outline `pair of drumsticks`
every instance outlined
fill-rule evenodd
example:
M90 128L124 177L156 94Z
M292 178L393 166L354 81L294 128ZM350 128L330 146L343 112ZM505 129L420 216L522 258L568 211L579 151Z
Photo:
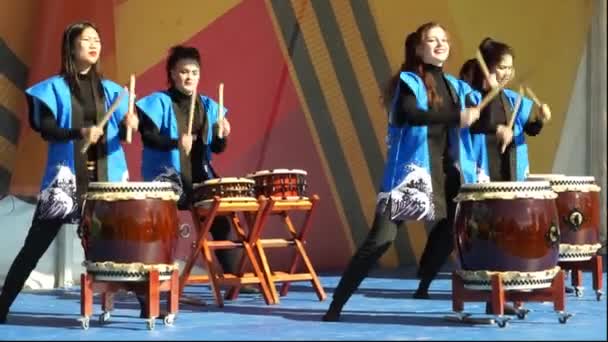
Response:
M188 121L187 134L191 136L192 130L193 121L195 105L197 96L198 96L196 91L193 91L191 98L190 106L189 111L189 117ZM223 116L223 102L224 102L223 98L224 84L220 82L218 91L219 95L218 119L218 123L222 124ZM218 135L220 139L223 137L223 133L221 129Z
M125 92L121 92L114 101L104 115L98 127L104 127L105 125L119 105ZM131 73L129 83L129 91L128 113L133 115L135 112L134 108L135 100L135 75ZM188 131L187 130L189 136L192 131L193 118L195 105L197 94L196 90L192 92L191 101L189 112ZM219 123L223 118L223 94L224 84L220 82L219 89L219 107L218 111ZM126 142L130 144L132 140L132 131L130 127L127 127L126 136ZM86 153L91 144L91 143L87 141L81 150L82 155ZM221 139L223 134L220 130L220 137Z
M494 97L499 94L504 87L504 85L493 86L490 80L490 74L487 66L479 49L476 52L476 58L487 82L492 88L490 92L483 98L478 107L480 111L491 102ZM522 100L524 96L524 91L529 95L536 105L542 108L542 103L532 90L529 87L520 85L519 88L519 94L512 112L507 128L512 130L517 113L521 105ZM508 144L505 140L500 152L504 152Z
M103 128L112 115L119 105L124 95L124 91L122 91L116 98L104 115L98 126ZM135 92L134 93L135 86L135 75L131 73L130 77L128 93L129 93L128 114L134 114ZM132 140L132 131L130 127L127 127L126 136L125 138L126 142L130 144ZM84 154L86 153L91 144L88 140L81 149L81 153Z

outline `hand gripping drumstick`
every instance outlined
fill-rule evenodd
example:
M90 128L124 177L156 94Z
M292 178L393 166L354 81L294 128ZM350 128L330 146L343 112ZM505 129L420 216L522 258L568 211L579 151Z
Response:
M117 97L108 110L104 115L103 119L101 121L97 126L103 128L115 110L116 110L120 103L125 92L124 91L120 93L119 93L118 97ZM86 153L91 143L87 141L81 150L81 153L84 154Z
M223 124L223 98L223 93L224 85L225 84L221 83L219 85L219 99L218 118L218 122L219 124ZM218 137L221 138L223 137L223 131L220 130L220 134L218 134Z
M131 73L130 77L129 86L129 95L128 110L128 114L134 114L135 95L134 91L135 87L135 75ZM132 140L132 129L129 127L127 127L126 134L126 142L130 144Z

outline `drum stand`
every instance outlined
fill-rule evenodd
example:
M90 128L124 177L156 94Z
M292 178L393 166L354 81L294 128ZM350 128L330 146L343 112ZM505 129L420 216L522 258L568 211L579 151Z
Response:
M244 284L259 284L263 296L267 305L273 303L271 294L261 269L254 254L251 240L255 232L259 230L262 213L266 207L266 198L261 198L257 200L232 200L228 198L222 198L215 196L212 201L206 205L195 205L192 209L192 218L199 235L192 252L180 277L179 286L180 295L182 295L184 286L188 284L199 283L210 283L211 288L215 301L219 307L224 307L224 302L220 290L221 285L228 285L232 288L238 288ZM236 274L226 274L214 262L214 249L232 249L240 248L244 249L244 256L252 265L253 273L245 273L242 269ZM229 217L237 236L237 241L219 241L209 240L210 230L215 218L221 215ZM196 276L189 275L198 257L201 252L201 257L207 269L208 275ZM255 214L255 218L249 221L249 234L246 233L238 217L239 212L244 213ZM231 298L237 297L231 291Z
M553 302L554 306L554 310L558 313L558 319L560 323L565 324L572 315L565 312L565 299L564 272L559 270L553 279L550 287L541 289L523 290L505 290L503 282L500 273L494 273L491 277L491 290L474 290L465 288L463 278L455 272L452 272L452 301L453 311L457 313L456 320L467 323L476 323L469 313L463 313L464 307L464 302L491 302L492 310L492 314L496 316L494 320L501 329L506 326L511 317L504 317L504 304L509 301L517 302L518 306L523 302L537 301L538 302ZM529 311L525 309L519 309L517 315L518 319L524 319Z
M601 300L603 294L602 289L603 286L602 281L603 264L601 255L594 255L591 259L582 261L567 261L559 262L558 264L562 269L571 271L571 283L574 288L576 297L583 297L582 274L583 269L584 270L592 272L592 285L595 292L597 301Z
M96 280L94 274L86 273L81 274L81 313L82 317L79 320L83 329L89 329L89 321L92 314L93 293L101 293L102 308L103 312L98 319L101 324L109 321L111 312L113 308L113 299L114 293L120 290L131 291L139 295L144 295L146 304L145 311L147 318L146 322L149 330L155 329L155 319L159 316L160 306L160 292L169 292L167 304L167 309L168 313L163 319L165 325L173 325L174 319L178 311L179 271L176 269L172 271L168 280L160 280L160 274L158 270L151 269L147 274L145 281L131 281L127 280L105 281Z
M250 243L254 245L259 255L266 279L268 281L273 300L276 305L280 302L276 287L276 282L283 282L280 292L280 296L286 296L291 282L298 281L310 281L320 301L326 300L326 294L304 247L306 240L306 235L310 227L311 220L311 216L318 203L319 199L318 195L313 195L311 199L305 198L293 200L285 200L270 198L260 220L259 229L253 232ZM289 247L294 248L294 253L289 268L289 272L284 272L272 271L269 265L267 255L266 257L265 248L284 248ZM290 236L288 239L279 238L271 239L260 239L261 231L270 215L275 215L280 216ZM304 222L299 231L295 227L289 215L290 211L301 211L305 212ZM296 273L298 264L300 257L304 264L306 272ZM238 293L238 288L233 288L226 296L235 297ZM244 258L242 258L240 265L241 272L244 265Z

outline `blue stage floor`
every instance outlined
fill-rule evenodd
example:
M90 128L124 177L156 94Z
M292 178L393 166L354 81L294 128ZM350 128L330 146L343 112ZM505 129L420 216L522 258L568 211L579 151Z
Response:
M161 320L157 320L155 330L149 331L143 319L137 318L139 310L135 297L126 294L117 296L115 307L110 322L101 325L97 321L100 311L99 298L95 296L94 315L88 330L81 330L79 322L79 288L62 291L24 292L16 299L6 325L0 325L0 339L5 340L193 340L607 340L607 305L605 295L599 303L591 287L591 273L584 273L584 297L578 298L571 294L567 296L566 311L575 315L565 324L560 324L551 303L531 303L524 305L532 311L525 320L513 319L506 328L499 328L495 325L471 325L448 321L443 316L451 314L450 281L445 273L431 285L431 300L415 300L410 297L417 284L410 270L376 272L366 279L344 309L341 322L335 323L320 322L320 318L328 306L332 292L339 279L339 274L323 275L322 282L330 298L320 303L308 283L294 283L288 296L282 298L279 305L267 306L259 295L241 295L237 301L229 302L221 310L212 303L207 286L188 286L185 290L188 295L202 296L207 299L208 306L181 305L179 313L173 326L164 326ZM482 315L485 303L467 303L464 311ZM604 293L606 293L606 274L604 273Z

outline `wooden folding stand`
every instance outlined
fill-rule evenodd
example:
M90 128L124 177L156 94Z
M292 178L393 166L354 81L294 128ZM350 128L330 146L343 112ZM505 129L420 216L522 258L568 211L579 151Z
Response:
M602 289L603 284L602 281L603 263L601 255L594 255L591 259L583 261L565 261L557 263L562 269L571 271L571 283L574 288L575 294L578 297L583 296L582 277L582 271L592 271L592 286L596 294L597 301L601 300L603 294Z
M251 239L252 244L254 244L260 258L260 262L262 266L271 291L274 303L278 304L280 301L276 286L276 282L283 282L280 294L282 296L286 296L291 282L298 281L310 281L320 301L326 299L326 294L316 273L304 246L306 242L306 237L311 225L311 217L316 207L319 200L318 195L313 195L311 199L307 198L303 198L294 200L285 200L274 198L269 198L266 210L263 211L258 228L254 233ZM270 266L265 252L265 248L285 248L288 247L294 247L294 252L288 272L273 271ZM268 217L272 215L280 216L282 221L291 238L260 238L262 231L266 224ZM289 214L294 211L305 211L304 223L298 232L291 219ZM305 268L304 272L296 273L298 266L298 262L301 257ZM239 289L234 289L237 293ZM232 291L231 295L236 295Z
M263 296L267 304L272 304L272 297L261 269L257 261L250 241L252 234L260 224L262 213L266 205L266 199L254 200L245 200L215 197L210 201L197 203L192 209L193 222L199 233L198 240L192 252L180 277L179 285L180 289L180 295L182 295L184 286L188 284L201 283L210 283L211 288L215 301L219 307L223 307L224 303L221 293L221 286L226 285L237 288L244 284L259 284ZM228 274L215 264L213 249L234 249L239 248L244 249L243 257L250 261L254 273L237 272L237 274ZM228 216L235 231L237 240L209 240L210 230L214 221L217 216ZM209 275L193 276L189 275L200 253ZM238 213L248 213L255 214L255 218L250 224L247 234L238 217Z
M110 313L113 309L113 301L114 293L121 290L134 292L138 295L143 295L145 299L145 311L147 326L151 331L155 326L155 319L160 315L160 292L169 292L169 296L167 304L167 315L163 318L165 325L172 325L178 310L179 288L179 273L177 269L171 271L170 278L166 280L160 280L160 274L158 270L151 269L147 274L145 281L137 281L101 280L95 279L95 275L87 273L81 274L81 316L80 321L83 329L89 329L89 321L92 314L93 293L101 293L102 297L102 308L103 312L99 318L100 323L104 323L110 320Z
M525 290L505 290L503 282L500 273L496 273L491 276L491 290L479 290L467 289L461 276L455 272L452 273L452 291L453 311L458 314L458 319L464 322L473 321L469 319L471 315L462 313L464 309L464 302L491 302L492 310L492 314L496 316L496 322L501 328L506 326L509 318L503 316L505 303L511 301L521 305L522 302L529 302L533 301L540 302L546 301L554 303L554 309L558 314L560 323L566 323L572 314L565 313L565 301L564 272L561 270L556 274L548 288ZM524 319L529 311L521 309L516 316L520 319Z

